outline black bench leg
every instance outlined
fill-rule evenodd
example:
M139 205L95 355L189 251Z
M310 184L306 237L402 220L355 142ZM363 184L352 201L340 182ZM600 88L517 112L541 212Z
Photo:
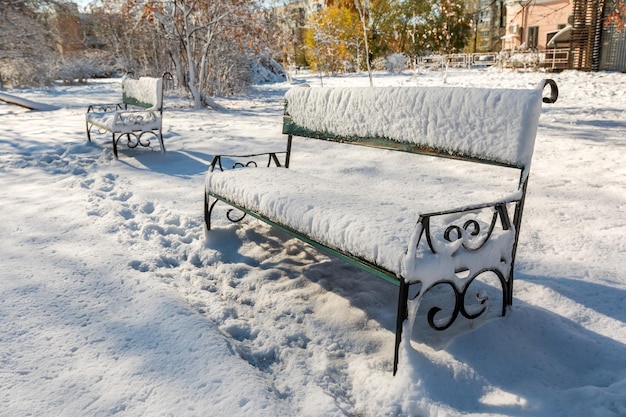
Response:
M513 301L513 273L514 263L512 263L511 267L511 271L509 275L508 280L506 287L506 300L503 300L503 305L502 316L505 316L507 308L512 307Z
M116 159L118 159L117 144L117 140L115 136L115 133L112 133L112 142L113 150L115 158Z
M393 370L393 375L395 376L398 368L399 352L400 345L402 341L402 333L404 321L408 319L408 303L409 285L401 277L400 283L398 301L398 306L396 328L395 346ZM410 338L410 335L406 336Z
M204 219L207 231L211 231L211 216L213 209L215 205L218 201L218 199L215 199L215 201L211 203L209 203L209 198L210 198L208 194L205 189L204 200Z
M163 139L162 132L163 131L159 130L159 134L158 136L162 152L162 153L166 153L166 151L164 145Z

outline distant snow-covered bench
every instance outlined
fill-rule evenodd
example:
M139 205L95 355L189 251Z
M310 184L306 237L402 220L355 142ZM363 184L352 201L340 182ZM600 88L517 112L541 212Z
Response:
M497 277L502 289L502 316L512 303L513 271L531 160L542 102L556 102L558 90L553 80L544 80L536 89L502 89L439 87L349 88L294 88L286 93L283 131L287 136L287 151L244 156L216 155L211 163L205 186L205 223L210 232L213 207L221 200L244 213L236 216L228 212L230 221L238 221L248 214L306 242L326 253L344 260L399 286L394 367L395 375L403 329L411 329L417 309L425 293L438 285L454 289L453 307L448 307L449 315L443 318L440 307L430 307L427 319L432 329L447 329L460 314L469 319L479 317L489 304L481 291L469 303L466 294L471 283L485 273ZM514 170L520 177L503 196L479 197L476 188L489 188L480 184L451 191L447 181L441 181L434 171L430 182L421 179L405 186L410 192L389 188L386 195L376 195L371 187L352 186L342 178L323 178L306 173L306 167L289 168L293 137L312 138L395 151L461 160L483 164L499 176L497 169ZM258 167L254 169L223 169L227 160L233 161L233 168ZM409 298L409 288L416 285L419 290L414 298ZM381 177L376 182L391 185L393 179ZM550 85L550 98L542 95L545 85ZM466 180L464 172L459 174L461 183ZM431 160L423 159L419 164L428 165Z
M86 129L88 138L91 142L91 132L94 127L102 133L108 132L112 134L112 142L113 150L116 160L118 157L117 144L121 137L126 136L128 148L134 148L140 145L146 147L150 145L150 140L145 138L144 134L150 134L156 137L159 141L162 152L165 152L162 134L163 90L163 78L172 76L167 73L161 78L142 77L137 80L125 76L122 80L122 102L114 104L94 104L89 106L86 115Z

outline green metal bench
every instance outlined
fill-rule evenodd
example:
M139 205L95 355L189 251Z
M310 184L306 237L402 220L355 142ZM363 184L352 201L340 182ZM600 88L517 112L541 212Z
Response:
M216 155L212 160L205 184L204 214L207 231L212 229L211 217L216 203L221 201L233 207L226 215L233 223L249 215L307 243L321 251L365 270L399 287L393 372L397 371L403 330L410 333L417 310L425 294L436 287L453 290L451 313L443 317L442 307L431 307L427 315L428 324L435 330L446 330L460 315L470 319L478 318L486 309L489 301L480 291L469 305L466 298L471 283L486 274L497 278L502 290L502 316L513 301L513 273L531 160L542 103L556 102L558 91L555 81L545 79L536 89L502 89L411 87L385 88L294 88L286 93L283 132L287 137L286 151L246 155ZM318 139L401 152L447 158L505 168L519 173L519 180L505 197L479 202L462 195L454 197L468 202L460 206L421 196L419 190L411 199L392 195L379 206L368 189L351 188L342 181L307 174L306 167L290 167L294 137ZM545 86L550 86L550 97L542 97Z
M88 139L91 143L91 133L94 128L100 133L111 133L113 150L116 160L118 157L118 151L117 146L120 139L126 136L128 148L134 148L140 145L144 147L150 146L150 140L145 137L146 133L158 139L162 152L165 153L162 131L163 97L163 79L171 79L171 75L167 72L162 78L142 77L136 80L126 76L122 80L122 102L113 104L94 104L89 106L86 113L86 129Z

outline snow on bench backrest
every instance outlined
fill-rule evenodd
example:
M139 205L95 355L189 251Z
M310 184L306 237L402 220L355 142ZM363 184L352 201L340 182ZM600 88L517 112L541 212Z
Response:
M137 80L130 78L124 77L122 81L123 101L125 103L142 107L150 108L152 110L160 110L162 103L162 78L141 77Z
M287 92L283 133L331 140L348 141L421 153L433 153L445 156L453 156L527 169L530 165L541 107L544 82L535 89L506 89L443 87L412 87L334 88L294 87Z

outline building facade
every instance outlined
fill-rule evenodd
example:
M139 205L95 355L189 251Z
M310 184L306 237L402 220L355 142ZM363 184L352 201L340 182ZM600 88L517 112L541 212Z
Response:
M607 24L607 16L617 0L507 0L507 31L503 39L503 50L528 50L545 52L548 62L552 58L559 63L555 68L565 68L585 70L609 70L626 71L626 29L619 30L612 24Z
M508 0L506 4L507 10L507 32L503 40L503 49L513 50L517 49L546 50L548 43L554 35L571 23L574 0L535 0L531 1L519 0Z
M471 52L496 52L500 50L502 46L501 39L505 33L506 21L506 8L504 0L467 0L466 5L467 15L471 18L473 34L467 49Z
M619 31L615 24L609 25L604 24L601 32L600 49L601 47L599 68L603 70L621 71L626 73L626 27L621 28ZM611 11L618 9L617 0L606 0L604 7L604 17L606 19Z

